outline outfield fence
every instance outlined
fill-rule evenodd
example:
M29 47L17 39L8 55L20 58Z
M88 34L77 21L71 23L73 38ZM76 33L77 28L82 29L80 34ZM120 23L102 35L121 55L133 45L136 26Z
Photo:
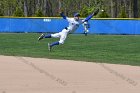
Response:
M5 17L1 18L0 19L0 32L5 32L3 33L9 32L13 33L14 32L22 33L43 32L52 32L50 33L56 32L60 32L62 29L68 25L68 23L65 19L59 18L52 18L48 17L40 18L15 18L7 17L3 18ZM101 19L93 18L93 19L89 21L90 25L89 32L91 34L132 34L137 35L135 34L140 34L140 20L138 19ZM83 28L82 24L77 31L74 33L83 33L84 28Z

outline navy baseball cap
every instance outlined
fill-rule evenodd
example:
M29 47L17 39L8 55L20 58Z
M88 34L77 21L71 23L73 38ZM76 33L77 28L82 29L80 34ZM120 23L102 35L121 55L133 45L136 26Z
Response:
M79 17L81 15L79 13L75 13L74 16L75 17Z

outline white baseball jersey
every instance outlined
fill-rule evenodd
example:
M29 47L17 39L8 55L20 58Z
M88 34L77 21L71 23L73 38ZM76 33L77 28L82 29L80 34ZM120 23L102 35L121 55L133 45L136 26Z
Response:
M67 34L72 32L76 31L80 24L81 24L85 21L81 20L76 21L74 18L70 18L66 17L66 19L69 23L69 26L64 29L60 32L59 33L51 34L52 37L56 38L60 38L59 43L59 44L63 44L66 38L67 38Z
M83 23L83 20L78 19L80 20L76 21L74 18L70 18L66 17L66 19L69 23L69 26L67 28L68 32L72 32L76 31L79 26L79 25Z

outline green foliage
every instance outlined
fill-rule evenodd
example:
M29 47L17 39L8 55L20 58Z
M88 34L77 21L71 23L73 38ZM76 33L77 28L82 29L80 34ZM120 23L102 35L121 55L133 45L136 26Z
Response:
M88 7L84 6L82 10L80 12L81 16L84 17L88 16Z
M95 8L93 7L84 6L81 10L80 13L82 17L86 17L90 14L92 13Z
M23 17L24 15L24 14L23 10L19 7L17 6L15 11L13 15L14 16L19 17Z
M4 16L4 14L2 10L0 10L0 16Z
M44 16L41 10L42 9L38 9L35 14L36 17L43 17Z
M124 18L129 16L130 17L135 16L133 15L138 15L140 18L140 10L139 5L140 7L140 1L138 0L61 0L62 5L61 9L65 11L62 11L68 16L73 16L73 13L76 12L80 12L83 17L85 17L91 13L94 9L98 7L102 8L104 7L106 11L105 13L102 13L98 16L101 17L105 17L103 18L110 17L119 17ZM18 16L25 16L23 15L32 16L36 16L40 17L44 15L55 16L59 16L58 13L59 4L58 1L60 0L0 0L0 10L2 10L0 14L0 15L9 16L13 16L11 15ZM125 9L122 9L122 6L125 6ZM15 8L18 6L20 6L20 8ZM42 10L35 10L39 8ZM137 1L137 3L133 2L136 1ZM139 12L139 16L138 14ZM44 10L45 9L47 10ZM112 12L113 11L115 12ZM108 16L109 15L111 16Z
M109 18L109 16L106 11L103 11L99 13L97 17L100 18Z
M127 17L124 7L122 7L121 12L120 12L118 17L121 18L127 18Z

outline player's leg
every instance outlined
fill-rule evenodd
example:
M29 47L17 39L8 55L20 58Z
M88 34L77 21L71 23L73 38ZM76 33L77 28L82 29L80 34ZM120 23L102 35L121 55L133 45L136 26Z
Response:
M38 39L38 41L43 39L44 38L51 38L51 34L45 35L45 33L43 34L41 34Z
M53 38L51 37L55 38L59 38L60 36L60 34L58 33L54 33L56 34L50 34L44 35L46 34L41 34L39 38L38 37L38 41L43 39L46 38Z
M59 45L59 42L52 42L54 43L49 44L51 43L48 43L48 50L51 51L51 48L56 45ZM61 32L58 33L52 34L51 33L51 37L54 38L60 38L61 36ZM49 36L48 35L48 37L49 37Z
M56 42L51 43L50 46L52 47L56 45L64 44L65 38L66 40L67 35L62 35L60 38L60 40Z
M64 42L67 36L67 33L65 32L61 32L59 33L60 37L60 40L56 42L54 42L50 44L48 42L48 50L51 51L51 48L56 45L60 45L65 43Z

